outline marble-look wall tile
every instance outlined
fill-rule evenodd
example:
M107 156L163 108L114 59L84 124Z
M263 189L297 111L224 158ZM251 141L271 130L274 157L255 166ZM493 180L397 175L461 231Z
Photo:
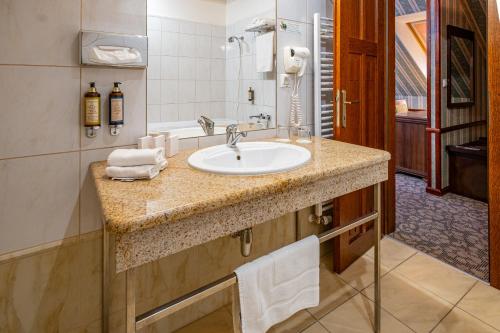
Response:
M80 29L80 0L5 0L0 2L0 45L2 45L2 52L0 52L0 64L50 65L78 65L78 33Z
M0 264L0 297L1 301L0 322L0 332L69 332L76 328L79 323L78 311L79 307L79 298L78 277L81 270L78 261L78 243L64 245L39 254Z
M111 32L115 33L134 34L146 35L147 20L146 15L146 0L82 0L82 28L85 30L91 30Z
M82 149L92 149L136 144L137 138L146 135L146 71L142 69L113 69L91 68L82 68L81 89L81 96L83 96L88 87L89 82L95 81L97 90L101 94L102 120L103 125L95 138L86 138L84 127L81 127L81 137ZM108 123L108 96L112 89L115 81L122 82L121 89L124 94L125 102L124 126L122 127L121 132L118 136L111 136L109 132Z
M79 112L80 72L78 68L19 66L0 66L0 99L2 103L2 112L0 112L0 159L49 153L73 151L79 149Z
M102 228L101 213L101 209L93 179L89 171L89 167L92 162L106 160L109 154L114 150L118 148L136 148L137 145L112 148L108 148L84 151L81 152L80 167L80 229L80 233L83 234L98 230Z
M4 311L0 311L0 331L53 331L76 332L101 332L102 268L102 233L97 231L82 235L70 244L66 244L28 256L0 263L0 298L6 299ZM295 238L295 214L289 214L281 218L260 225L254 228L254 245L251 257L245 258L240 254L239 239L228 237L221 238L140 267L136 271L136 284L137 312L141 313L172 300L230 273L237 267L248 261L292 242ZM227 289L166 318L140 332L171 332L230 303L232 289ZM110 332L122 332L124 327L125 314L125 281L124 274L111 274Z
M79 152L4 160L0 161L0 186L2 190L0 194L0 214L2 221L0 225L0 253L4 253L22 249L45 243L70 237L78 234L78 213L79 175Z

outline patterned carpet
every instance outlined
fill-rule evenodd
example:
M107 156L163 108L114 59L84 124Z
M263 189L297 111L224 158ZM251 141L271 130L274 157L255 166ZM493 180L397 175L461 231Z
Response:
M396 174L396 231L390 236L451 265L487 282L489 278L488 229L488 204L450 193L440 197L426 193L425 188L426 184L422 179L400 174Z

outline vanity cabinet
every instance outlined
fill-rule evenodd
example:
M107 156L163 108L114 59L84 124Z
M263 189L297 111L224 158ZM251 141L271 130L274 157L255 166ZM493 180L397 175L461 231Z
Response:
M396 171L422 177L426 177L426 160L427 152L426 137L427 115L427 111L409 111L396 114L396 154L395 158L396 166Z

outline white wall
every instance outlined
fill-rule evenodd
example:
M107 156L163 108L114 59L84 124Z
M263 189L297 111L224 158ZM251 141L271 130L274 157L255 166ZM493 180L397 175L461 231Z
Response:
M183 20L193 21L203 23L221 25L225 25L226 5L226 0L147 0L147 16L160 16Z
M274 0L230 0L227 2L226 21L226 25L230 25L247 18L252 18L257 16L262 13L270 11L275 12L276 8L276 1ZM274 18L275 14L270 17Z

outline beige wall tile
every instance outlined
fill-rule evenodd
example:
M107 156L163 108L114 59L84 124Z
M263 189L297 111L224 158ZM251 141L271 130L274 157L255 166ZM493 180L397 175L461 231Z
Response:
M129 34L135 34L146 35L146 0L82 0L82 28L85 30L90 30Z
M146 135L146 71L142 69L113 69L91 68L82 68L81 91L82 99L88 88L88 83L92 81L96 81L96 88L101 95L102 113L102 126L95 138L87 138L85 134L85 130L83 126L81 128L81 135L82 149L92 149L109 147L113 147L137 144L137 138ZM112 89L114 81L122 82L121 89L123 91L125 100L125 111L124 118L125 124L118 136L111 136L109 132L108 123L108 96Z
M373 332L373 323L374 305L372 301L360 294L359 294L354 297L321 319L319 322L331 332L355 333L364 332ZM407 327L392 316L386 311L382 309L381 328L381 332L400 333L409 333L413 331Z
M499 330L500 330L500 290L496 289L481 282L478 282L466 296L458 303L458 307L462 309Z
M498 333L498 331L462 310L458 308L454 308L439 324L432 332L435 333L445 333L449 332L458 333Z
M78 104L80 88L80 72L78 68L19 66L0 66L0 98L2 102L2 111L0 115L0 158L7 158L58 152L65 152L79 149L79 108Z
M106 160L108 155L116 148L106 148L104 149L100 149L84 151L81 152L81 158L80 162L81 166L80 171L80 180L81 184L80 193L80 233L82 234L98 230L102 228L101 209L93 179L90 173L89 167L92 162ZM133 148L137 146L125 146L119 148Z
M78 204L79 182L79 152L25 158L4 160L0 161L0 186L2 190L0 194L0 215L2 219L0 226L0 253L22 249L72 236L78 234Z
M0 52L0 64L52 65L78 65L78 33L80 29L80 0L5 0L0 3L0 45L2 45L2 52ZM58 89L52 89L53 93Z
M6 263L0 265L0 296L2 307L0 314L0 332L66 332L78 326L79 291L78 284L79 267L78 262L78 242L68 246L62 246L41 254Z
M477 280L452 267L445 264L430 256L419 253L409 259L394 270L394 272L401 274L418 285L428 290L451 303L456 304L473 286Z

